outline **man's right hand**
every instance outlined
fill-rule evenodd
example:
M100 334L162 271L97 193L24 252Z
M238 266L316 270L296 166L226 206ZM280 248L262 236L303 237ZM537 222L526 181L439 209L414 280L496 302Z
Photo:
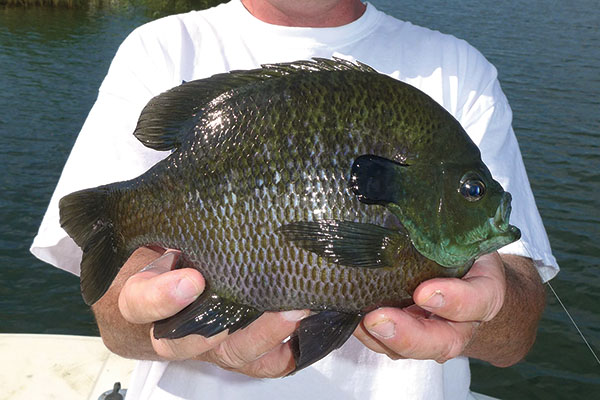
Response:
M156 249L140 248L133 254L120 271L108 292L93 307L101 334L106 345L114 352L129 358L163 360L180 360L195 359L213 363L225 369L260 378L284 376L294 369L294 361L289 345L281 343L296 329L299 320L308 315L308 311L267 312L247 327L230 335L225 331L209 338L193 334L180 339L154 339L153 322L172 316L194 301L204 291L205 285L203 277L197 270L189 268L172 270L180 254L175 250L160 251Z

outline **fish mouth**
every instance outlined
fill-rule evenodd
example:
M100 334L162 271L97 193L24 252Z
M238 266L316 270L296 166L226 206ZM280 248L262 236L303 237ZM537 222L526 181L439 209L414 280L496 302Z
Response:
M492 233L512 239L511 241L517 240L520 236L520 230L515 226L509 224L510 215L512 210L511 204L512 198L511 194L508 192L504 192L499 205L493 218L489 218L488 222L492 229Z

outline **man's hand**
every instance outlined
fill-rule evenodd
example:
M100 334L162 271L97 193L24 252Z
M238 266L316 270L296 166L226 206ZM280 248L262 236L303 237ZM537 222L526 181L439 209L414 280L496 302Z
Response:
M534 342L538 322L544 307L545 293L538 275L530 260L516 256L507 256L504 261L496 252L479 258L464 279L447 278L433 279L422 283L416 290L413 296L416 305L404 309L382 308L367 314L354 334L373 351L386 354L392 358L432 359L441 362L462 355L482 359L498 366L509 366L521 360Z
M205 283L200 273L193 269L171 270L179 255L177 251L169 250L162 255L150 249L139 249L124 266L123 276L115 280L109 291L94 307L95 312L104 341L115 353L134 358L172 360L198 359L211 362L223 368L256 377L277 377L285 375L294 369L293 357L289 346L281 342L296 329L299 320L308 315L308 311L293 311L278 313L265 313L246 328L229 335L224 331L210 338L192 334L180 339L154 339L152 323L175 314L196 299L204 291ZM151 261L145 268L128 276L127 270L131 268L136 270L147 261ZM118 312L111 315L110 309L116 305Z

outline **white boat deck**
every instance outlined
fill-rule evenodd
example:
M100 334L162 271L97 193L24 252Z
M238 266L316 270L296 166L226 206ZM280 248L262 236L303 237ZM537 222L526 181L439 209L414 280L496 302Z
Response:
M128 387L130 377L135 365L135 361L122 358L110 352L99 337L29 334L0 334L0 399L20 400L25 399L97 400L102 393L112 389L115 382L121 382L123 389Z
M0 334L0 400L42 399L47 400L57 399L64 400L97 400L104 393L113 389L115 382L120 382L123 389L128 387L131 374L135 366L135 360L125 359L110 352L99 337L34 334ZM468 400L498 400L491 397L471 392Z

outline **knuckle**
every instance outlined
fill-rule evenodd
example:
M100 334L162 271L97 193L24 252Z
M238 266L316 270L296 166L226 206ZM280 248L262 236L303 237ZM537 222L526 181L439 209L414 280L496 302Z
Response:
M157 355L164 359L172 361L196 358L200 359L202 357L206 358L206 354L212 346L204 337L197 335L192 335L177 339L168 339L164 338L160 339L155 339L151 331L151 340L153 348Z
M499 288L496 292L492 297L491 301L488 304L487 310L483 314L481 321L489 321L495 317L499 312L504 305L505 295L504 291Z
M259 371L261 372L256 373L255 377L260 378L265 378L270 379L279 378L284 376L288 373L279 369L275 370L266 368L268 369L263 369ZM288 372L291 372L291 368L290 371Z
M463 334L456 334L452 336L446 343L439 355L434 359L439 363L443 363L462 354L473 335L475 329L470 329Z
M226 370L239 373L256 378L279 378L284 376L293 371L295 367L295 363L291 354L285 354L285 351L274 352L270 352L258 357L257 359L250 361L237 355L237 362L232 359L231 355L223 356L224 354L221 349L217 352L213 350L207 353L203 356L203 360L211 362Z
M154 303L148 303L148 295L143 292L134 291L130 289L121 293L118 302L121 313L126 320L133 323L144 323L152 321L152 319L149 314L148 310L153 309L150 305ZM135 295L140 292L139 296Z
M452 306L454 306L452 318L453 320L460 321L466 320L470 318L473 311L469 306L469 305L462 301L458 301Z
M276 370L268 368L254 367L248 370L246 374L253 377L258 378L272 379L281 377L285 375L280 369Z
M148 320L154 321L160 319L168 317L175 313L175 310L171 310L173 302L164 294L164 291L157 288L152 288L152 290L145 290L141 296L138 305L140 315L142 315Z
M391 360L396 361L402 359L406 358L400 355L396 353L390 352L386 353L386 354Z
M136 323L138 318L135 311L135 307L130 300L136 298L131 295L131 290L129 287L125 286L119 295L118 300L118 307L124 319L129 322Z
M138 279L134 274L125 284L119 295L119 309L124 318L130 322L135 323L144 323L153 322L171 316L180 310L170 294L172 290L171 285L159 285L156 280Z
M249 364L249 368L248 372L253 376L259 378L268 378L270 379L283 377L294 370L295 364L293 358L277 358L274 362L271 358L263 357L253 363Z
M152 345L157 355L165 359L170 361L181 360L185 358L181 354L180 348L176 344L174 341L167 339L156 339L152 338Z
M280 329L276 326L269 326L270 329L261 329L253 330L253 342L258 348L265 349L269 349L281 343L283 339L280 340L280 337L286 337L293 332L293 329L289 330L289 333L286 329L285 335L279 334L281 333L274 330Z
M456 357L461 354L464 346L461 342L457 340L453 340L447 347L445 347L440 356L435 359L442 363L448 360Z
M422 351L422 347L419 342L419 341L412 338L408 335L404 335L403 339L399 342L397 346L394 350L400 357L405 356L403 357L416 358L420 358L419 356Z
M247 356L244 351L239 349L236 345L231 343L231 340L225 340L225 341L216 346L212 351L215 362L219 364L220 366L233 369L239 369L254 360L250 360Z
M449 345L448 347L444 348L444 350L440 351L442 352L435 357L434 356L435 361L441 364L442 364L448 360L455 357L453 354L455 350L454 349L454 345ZM457 353L456 356L458 355Z

